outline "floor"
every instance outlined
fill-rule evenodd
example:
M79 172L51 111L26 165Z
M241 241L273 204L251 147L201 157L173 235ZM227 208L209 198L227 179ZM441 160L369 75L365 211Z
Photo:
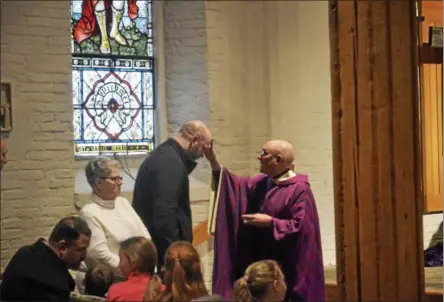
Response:
M436 289L443 290L443 281L444 267L425 267L425 289ZM326 283L332 284L336 284L336 266L331 266L329 267L325 267L324 271L325 273L325 279Z

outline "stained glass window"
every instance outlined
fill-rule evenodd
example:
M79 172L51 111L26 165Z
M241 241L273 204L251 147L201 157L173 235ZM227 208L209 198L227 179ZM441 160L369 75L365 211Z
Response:
M152 11L152 1L124 0L71 0L72 42L72 67L74 123L74 156L94 156L100 154L147 154L153 149L155 137L154 117L155 113L154 88L155 80Z

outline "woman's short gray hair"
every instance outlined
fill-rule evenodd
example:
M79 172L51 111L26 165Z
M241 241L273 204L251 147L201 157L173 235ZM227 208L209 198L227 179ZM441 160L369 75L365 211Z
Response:
M94 187L99 179L102 178L108 177L111 172L111 168L120 168L120 165L118 161L104 157L98 157L88 162L85 168L85 175L90 186Z

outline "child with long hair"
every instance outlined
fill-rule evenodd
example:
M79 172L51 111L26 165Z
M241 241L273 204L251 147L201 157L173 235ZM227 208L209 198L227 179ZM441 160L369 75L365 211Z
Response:
M165 255L164 272L165 288L161 289L161 280L159 276L154 276L148 286L145 297L145 301L167 302L190 301L208 295L202 272L202 267L199 254L191 243L183 241L177 241L168 248Z
M120 259L119 268L127 281L116 283L110 287L107 297L107 301L143 301L147 286L153 276L157 262L157 253L156 248L152 241L149 240L144 237L132 237L120 243L119 257Z
M275 302L284 300L287 287L286 287L284 275L277 262L273 260L265 260L263 261L259 261L252 264L245 270L245 275L236 281L233 288L232 296L232 300L238 302L262 302L271 301Z

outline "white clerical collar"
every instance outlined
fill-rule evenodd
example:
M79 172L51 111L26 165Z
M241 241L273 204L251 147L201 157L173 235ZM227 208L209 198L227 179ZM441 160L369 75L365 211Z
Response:
M289 179L297 175L296 174L294 171L290 170L288 170L288 171L276 179L273 180L276 182L281 182Z
M109 209L114 209L115 207L115 200L104 200L95 194L93 192L91 196L91 201L97 204L102 207Z

